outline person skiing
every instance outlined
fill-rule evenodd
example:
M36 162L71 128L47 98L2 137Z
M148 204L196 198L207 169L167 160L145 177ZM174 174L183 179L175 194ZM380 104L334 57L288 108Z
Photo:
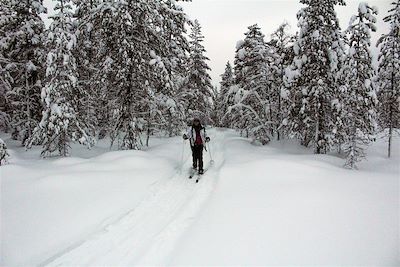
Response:
M198 172L200 175L204 173L203 164L203 150L205 147L205 143L210 141L210 139L207 135L205 129L201 124L200 119L196 118L193 121L186 134L183 135L183 139L185 140L189 139L192 152L193 164L193 169L196 170L198 166Z

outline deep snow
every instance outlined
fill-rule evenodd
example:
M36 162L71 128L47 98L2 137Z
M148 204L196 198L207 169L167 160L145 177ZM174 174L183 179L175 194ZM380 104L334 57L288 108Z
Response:
M25 152L6 136L2 136L11 149L10 164L0 167L1 189L1 265L13 266L22 265L240 265L399 265L399 138L395 138L394 158L387 160L385 143L382 139L368 149L368 161L362 162L358 171L343 170L343 159L330 155L316 155L290 142L273 143L263 147L256 147L230 130L209 130L212 140L210 149L216 164L209 166L209 153L205 153L205 162L209 169L198 184L186 178L190 163L190 148L184 147L184 165L181 165L182 140L178 138L153 138L149 150L108 152L105 142L90 152L74 146L71 158L39 160L39 150Z

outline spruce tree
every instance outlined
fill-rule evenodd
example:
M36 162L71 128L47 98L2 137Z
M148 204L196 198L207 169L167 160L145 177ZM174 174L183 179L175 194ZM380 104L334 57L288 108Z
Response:
M349 53L345 62L344 72L347 84L344 88L344 98L343 100L345 112L344 120L346 127L345 151L347 158L345 166L349 168L356 168L356 163L362 159L365 155L364 150L364 146L369 144L372 140L375 133L376 125L376 107L377 101L376 88L374 80L375 75L370 48L371 31L376 31L375 25L377 11L365 3L360 3L358 10L358 15L352 17L349 28L347 30L349 37Z
M384 21L390 24L390 29L389 33L383 34L376 44L380 47L379 64L379 71L378 78L380 89L378 96L380 102L379 109L379 122L383 130L388 130L388 157L391 157L392 141L395 130L400 128L400 1L398 0L391 3L392 7L389 11L389 15L384 18Z
M79 103L77 106L77 111L80 117L84 119L89 126L90 124L91 135L95 135L95 128L99 126L99 122L104 116L104 105L106 105L101 89L96 78L96 74L99 70L97 65L97 50L101 47L100 45L101 41L98 33L101 26L96 18L98 14L96 9L100 4L100 0L92 0L88 1L84 0L72 0L76 8L74 14L74 26L77 39L77 44L73 50L76 61L77 69L79 78L76 87L80 94Z
M230 127L230 124L225 115L228 109L228 107L232 105L233 103L232 99L229 95L229 91L234 84L234 79L232 66L231 66L230 62L227 62L225 69L225 71L221 76L220 88L219 95L217 102L217 108L218 126L223 127Z
M186 27L190 22L183 10L174 0L161 0L155 17L160 16L155 27L160 29L159 33L162 42L157 45L157 54L163 62L165 68L165 72L159 72L160 77L158 86L156 85L155 93L156 99L152 103L152 108L149 114L148 125L154 130L165 130L171 136L179 134L182 128L184 119L184 94L183 89L185 85L184 81L188 64L189 42L186 36Z
M283 128L285 127L287 112L289 108L288 103L290 93L284 82L286 68L290 65L294 57L293 46L294 37L288 33L289 23L284 22L275 30L271 36L271 40L268 44L273 48L274 54L274 61L272 65L273 70L271 71L272 77L272 85L273 87L271 91L273 100L275 104L273 117L276 130L276 136L277 140L280 140L283 134Z
M263 144L269 143L274 133L273 130L273 114L272 109L274 108L272 86L272 81L271 77L272 69L271 65L273 61L271 48L265 43L263 35L258 25L256 24L249 27L243 46L245 50L243 78L239 84L240 87L244 89L244 93L243 97L238 105L242 107L247 123L246 128L252 136Z
M344 0L300 0L302 4L307 5L297 13L300 31L297 39L294 45L295 56L292 64L286 72L286 79L289 83L291 91L291 99L292 103L290 109L288 125L291 130L291 135L299 138L304 146L313 145L315 153L327 153L335 142L335 135L337 122L337 118L335 108L332 104L332 100L337 99L340 84L337 76L337 72L341 67L344 51L342 35L340 31L339 23L334 9L336 5L344 5Z
M126 1L116 2L110 1L106 4L111 8L104 9L101 23L103 27L102 35L105 45L104 53L99 61L104 67L101 74L107 93L110 105L111 136L113 141L118 140L119 147L123 149L139 149L143 145L140 134L147 130L148 134L158 115L161 124L165 124L162 113L160 113L160 102L166 105L167 109L172 110L175 103L167 98L167 93L172 87L168 69L166 64L168 56L164 31L161 26L162 20L159 12L162 4L158 1Z
M226 113L223 119L229 122L229 127L240 131L241 136L243 136L243 132L247 124L247 120L243 116L243 108L234 104L239 103L243 96L243 88L241 88L241 84L243 84L245 75L244 72L245 69L244 66L246 54L246 48L244 40L240 40L236 43L236 47L234 63L234 84L228 92L228 94L225 99L230 102ZM248 137L248 133L246 136Z
M275 71L273 66L274 60L272 48L264 41L264 37L258 25L251 25L247 33L245 33L245 38L237 52L235 71L239 74L236 78L237 85L242 89L238 91L241 96L239 101L234 104L233 109L236 109L235 116L241 115L243 123L240 127L246 130L246 135L250 135L255 139L259 141L263 144L269 142L274 134L274 118L275 100L273 96L273 78L271 74Z
M220 98L220 93L218 90L217 86L214 86L212 89L212 98L211 96L212 103L212 107L210 117L211 121L211 125L216 126L218 125L219 118L218 115L218 102Z
M190 53L188 63L188 71L186 89L187 105L186 110L188 115L201 118L206 124L210 119L212 89L211 78L208 72L210 68L207 63L209 59L204 55L206 51L203 45L204 37L201 32L201 26L197 19L195 20L191 28L191 32L189 36L190 42Z
M94 141L83 118L77 113L80 94L77 87L78 77L76 63L73 51L77 41L74 32L72 17L72 8L69 0L57 0L55 8L56 14L50 17L53 21L50 25L47 42L48 52L47 56L46 83L42 90L41 95L44 107L41 121L27 144L28 149L36 142L43 143L42 155L45 156L49 155L56 151L62 156L69 156L70 141L76 141L89 147L93 145Z

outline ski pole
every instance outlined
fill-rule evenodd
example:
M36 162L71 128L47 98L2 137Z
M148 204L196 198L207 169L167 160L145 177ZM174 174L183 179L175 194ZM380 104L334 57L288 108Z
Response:
M208 149L210 157L211 161L210 159L210 164L213 165L214 163L214 159L213 161L211 151L210 147L212 146L208 145Z
M180 164L180 173L182 172L183 168L184 151L185 144L185 140L183 140L182 143L181 159Z

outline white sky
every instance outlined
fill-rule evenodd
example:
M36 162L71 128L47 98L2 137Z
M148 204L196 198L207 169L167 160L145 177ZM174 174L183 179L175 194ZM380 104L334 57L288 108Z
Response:
M297 31L297 22L296 15L302 6L298 0L193 0L187 3L179 2L191 19L198 19L202 25L205 38L204 44L207 51L207 55L210 59L209 65L212 70L210 74L216 86L220 80L220 76L224 71L225 65L228 60L232 62L234 57L236 42L243 38L248 26L257 23L258 24L268 40L271 33L285 20L289 22L293 33ZM379 36L388 30L388 25L382 20L389 9L391 0L370 0L368 4L378 7L379 12L377 25L378 31L372 35L373 53L376 55L379 51L374 47ZM358 4L362 1L352 0L345 0L347 5L336 9L342 29L346 29L351 16L357 13ZM44 0L45 4L48 8L51 15L53 5L52 0Z

